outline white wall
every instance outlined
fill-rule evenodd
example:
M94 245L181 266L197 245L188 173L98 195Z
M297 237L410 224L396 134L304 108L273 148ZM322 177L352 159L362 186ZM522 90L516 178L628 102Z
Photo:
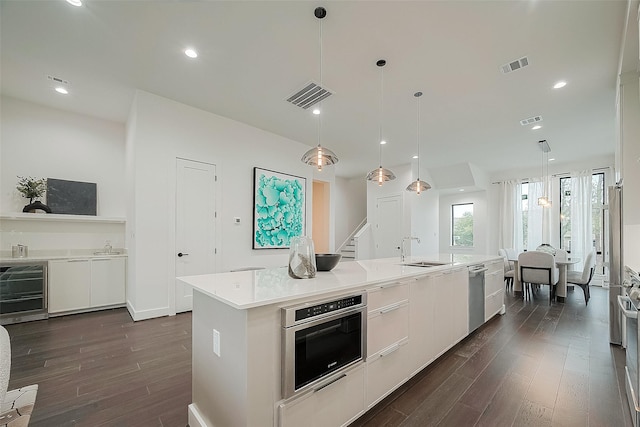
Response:
M129 276L133 292L129 299L129 305L136 320L174 312L173 291L175 272L175 161L177 157L215 164L218 177L217 190L217 239L218 257L216 271L224 271L245 266L285 266L287 261L288 250L252 250L253 167L257 166L307 178L307 235L311 234L311 209L313 169L300 162L300 157L310 147L273 134L167 99L146 92L138 91L132 107L127 138L128 167L131 181L128 185L134 205L127 212L128 231L127 238L131 263L136 264ZM329 166L321 172L328 182L334 182L333 169ZM233 217L241 217L241 225L233 224Z
M402 237L419 237L420 243L413 241L407 255L426 255L438 253L438 191L433 189L423 192L419 196L415 193L406 191L406 187L415 179L411 164L391 167L396 176L395 180L387 182L380 186L374 183L367 183L367 220L373 226L377 222L376 215L376 200L381 197L396 195L401 195L403 203L403 215L399 219L402 223ZM423 171L420 176L423 181L430 182L430 176ZM376 235L374 226L373 235L375 241ZM398 240L398 246L402 243Z
M124 168L125 128L122 124L50 108L8 97L2 97L0 123L0 213L18 213L29 202L16 191L17 176L28 176L90 182L97 183L97 216L125 217ZM78 223L63 223L3 220L0 229L0 251L10 250L11 246L19 243L28 245L31 254L41 250L52 251L57 250L98 249L104 246L106 239L111 240L112 246L119 248L124 247L124 224Z
M125 129L123 124L50 108L8 97L2 97L0 168L0 212L21 212L24 205L28 204L28 200L21 197L15 188L17 183L17 176L32 176L38 178L53 178L97 183L98 216L125 217L125 200L123 196L124 178L124 163Z
M335 202L335 238L336 248L341 245L362 221L367 215L367 182L364 177L350 178L351 179L336 177L335 182L335 191L336 195Z
M440 198L439 223L440 241L440 248L441 252L448 253L482 254L488 254L487 231L488 218L487 211L487 191L478 191L476 192L463 192L458 194L442 195ZM473 247L468 248L458 247L451 246L451 219L452 205L457 204L465 204L468 203L473 203Z

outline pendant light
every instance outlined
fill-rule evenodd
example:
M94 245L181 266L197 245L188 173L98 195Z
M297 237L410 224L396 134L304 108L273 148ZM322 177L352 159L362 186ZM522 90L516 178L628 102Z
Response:
M417 92L413 95L417 100L417 161L417 179L407 186L405 190L415 192L419 195L423 191L431 189L431 186L427 182L420 180L419 176L420 172L420 97L422 96L422 92Z
M539 206L546 207L551 207L552 203L548 196L549 185L548 166L548 154L551 150L549 145L546 140L538 141L539 146L542 151L542 168L543 192L543 196L538 198L537 202ZM545 170L545 163L546 165L546 173Z
M383 109L384 87L384 72L383 68L386 64L385 59L381 59L376 62L376 65L381 69L381 85L380 106L379 139L379 167L371 171L366 177L367 181L377 182L380 187L385 182L393 180L396 178L393 172L387 169L382 167L382 148L386 143L383 137Z
M318 117L318 143L317 147L311 149L302 156L301 161L308 165L317 167L318 171L321 171L323 166L333 165L338 162L337 156L330 150L321 146L321 113ZM318 19L319 25L319 40L320 62L320 86L323 87L322 74L322 20L327 14L325 7L317 7L314 11L314 15Z

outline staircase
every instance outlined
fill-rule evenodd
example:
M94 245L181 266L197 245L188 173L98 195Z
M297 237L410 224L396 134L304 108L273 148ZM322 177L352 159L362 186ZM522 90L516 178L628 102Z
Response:
M355 260L355 242L353 238L351 238L346 245L343 246L340 252L342 256L341 260L350 261Z
M355 229L351 234L343 243L338 249L338 251L342 256L340 261L353 261L358 259L358 253L357 246L360 248L362 247L357 245L361 244L361 241L358 237L367 226L366 216L359 225Z

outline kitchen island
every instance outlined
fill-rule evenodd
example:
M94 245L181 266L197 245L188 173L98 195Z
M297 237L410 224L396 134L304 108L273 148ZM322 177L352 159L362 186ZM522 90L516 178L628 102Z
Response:
M459 255L443 254L407 260L405 264L427 260L439 265L424 267L403 265L398 258L343 262L330 272L318 272L314 279L293 280L283 268L183 277L178 279L194 287L193 330L192 404L188 407L190 427L249 426L294 426L298 425L341 426L350 423L469 334L468 265L481 263L486 266L484 311L485 321L504 310L503 299L504 289L502 259L497 256ZM350 301L361 296L364 303L363 353L361 359L312 383L293 395L284 390L282 377L285 373L282 308L328 301Z

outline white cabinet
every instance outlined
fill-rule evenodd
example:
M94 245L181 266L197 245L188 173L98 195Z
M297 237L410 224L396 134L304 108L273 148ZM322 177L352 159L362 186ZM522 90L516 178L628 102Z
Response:
M305 426L309 427L346 426L364 412L364 372L363 365L344 372L335 382L331 382L326 386L294 399L289 402L280 404L278 408L280 427L294 427Z
M78 259L49 261L48 287L49 313L57 313L94 308L125 303L126 258L97 258L95 259Z
M410 285L414 283L416 279L409 279L404 281L392 282L371 288L367 292L368 315L367 332L367 364L366 387L366 404L368 408L374 405L405 381L408 377L407 364L407 344L409 332L409 295Z
M412 284L410 290L410 301L409 338L410 336L409 347L410 358L409 363L410 373L413 374L427 366L435 357L435 334L436 330L435 313L435 307L436 305L434 285L437 277L442 277L442 274L421 277Z
M466 267L440 273L434 273L433 298L435 302L433 324L434 340L433 344L435 356L439 356L462 339L468 334L468 271Z
M90 307L98 307L108 305L122 304L125 303L125 280L126 270L124 258L99 258L91 260L90 300Z
M91 267L89 259L72 259L70 260L58 260L49 262L48 281L48 286L49 312L52 313L82 309L84 309L90 306L90 285Z
M487 321L497 313L503 310L504 298L504 271L503 262L499 261L495 261L486 265L488 269L485 275L485 321Z

